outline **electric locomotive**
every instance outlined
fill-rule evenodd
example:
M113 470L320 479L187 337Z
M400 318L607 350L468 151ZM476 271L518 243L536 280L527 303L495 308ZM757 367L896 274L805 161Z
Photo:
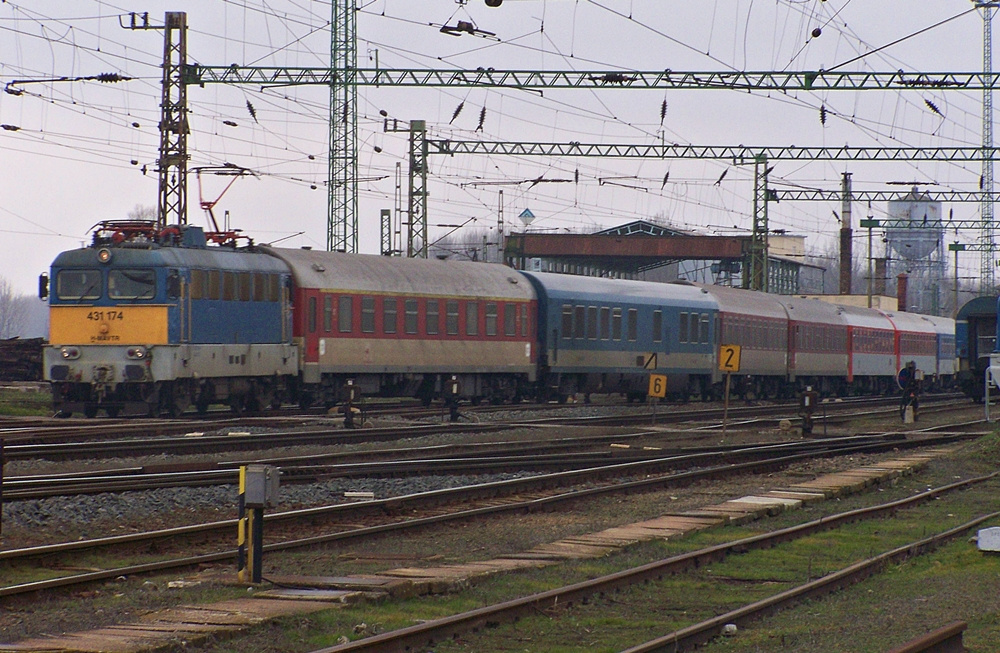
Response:
M236 233L205 233L200 227L179 225L160 230L153 223L142 221L108 221L97 224L90 246L61 253L51 265L51 285L44 275L39 288L50 300L50 344L43 352L44 377L52 383L53 407L63 417L78 411L91 418L103 409L107 414L177 415L193 404L203 413L210 403L227 402L237 412L279 402L293 390L297 372L297 352L292 343L288 269L279 259L261 253L251 243L238 247Z

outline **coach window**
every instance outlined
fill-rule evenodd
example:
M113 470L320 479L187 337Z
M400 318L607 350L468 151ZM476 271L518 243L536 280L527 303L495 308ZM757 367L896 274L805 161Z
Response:
M374 333L375 329L375 298L371 296L363 296L361 299L361 331L364 333Z
M324 295L323 319L324 331L328 332L332 331L333 315L333 295Z
M113 299L153 299L156 294L156 275L154 270L148 269L119 269L110 271L108 275L108 296Z
M637 309L628 309L628 321L627 326L628 332L628 340L633 342L637 340L638 321L637 318Z
M695 344L699 342L699 316L696 312L689 315L689 343Z
M520 308L521 312L521 337L528 337L528 306L523 304Z
M252 278L250 273L239 273L239 297L240 301L250 301L252 294Z
M440 327L439 302L438 300L432 300L428 299L426 306L426 331L427 335L435 335L439 334Z
M662 333L663 329L662 322L662 310L654 310L653 315L652 325L653 341L658 343L662 341Z
M586 327L587 338L591 340L596 340L598 335L598 323L597 319L598 315L598 311L596 306L591 306L587 308Z
M574 306L574 328L573 337L576 339L584 339L586 331L585 316L585 306Z
M222 299L226 301L233 301L236 296L236 273L230 272L222 272Z
M516 330L517 323L516 304L510 303L506 303L504 306L504 335L508 337L514 337L517 335Z
M600 338L607 341L610 337L611 325L611 313L609 307L600 307Z
M612 339L616 341L621 340L622 334L622 308L614 308L612 312Z
M102 292L102 273L98 270L63 270L57 273L56 282L56 293L59 299L69 300L90 299L98 299Z
M447 335L458 335L459 329L459 302L456 300L448 300L446 303L446 331Z
M478 325L479 305L477 301L468 301L466 304L466 335L473 336L477 336L479 333Z
M485 306L485 336L497 336L497 304L493 302L487 302Z
M417 334L418 326L418 301L415 299L406 299L404 302L404 331L408 334Z
M707 313L701 313L700 344L709 344L710 329L710 325L709 316Z
M562 307L562 339L570 339L573 335L573 306L565 303Z
M338 331L342 333L350 333L353 329L353 297L344 295L338 297L337 315ZM361 304L364 305L364 300Z
M397 331L398 318L397 317L397 300L394 298L383 298L383 333L388 334L395 334Z
M684 312L679 313L678 332L678 341L681 343L688 343L688 313Z
M309 297L308 302L308 327L309 333L315 333L317 325L317 302L316 297Z

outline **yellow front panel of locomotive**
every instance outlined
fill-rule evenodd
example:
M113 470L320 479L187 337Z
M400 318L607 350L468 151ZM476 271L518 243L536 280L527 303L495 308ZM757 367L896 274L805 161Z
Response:
M80 306L52 306L50 312L50 341L52 345L147 345L168 344L168 310L166 306L145 306L125 305L112 307Z

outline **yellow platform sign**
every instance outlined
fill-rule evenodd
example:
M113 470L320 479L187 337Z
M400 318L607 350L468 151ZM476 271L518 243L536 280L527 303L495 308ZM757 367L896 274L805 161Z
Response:
M57 305L50 308L50 341L52 345L155 345L168 343L167 306L150 306L122 305L116 306L69 306Z
M719 356L719 370L726 372L739 372L741 359L741 345L721 345Z
M649 378L648 396L652 397L665 398L667 387L667 376L665 375L651 374Z

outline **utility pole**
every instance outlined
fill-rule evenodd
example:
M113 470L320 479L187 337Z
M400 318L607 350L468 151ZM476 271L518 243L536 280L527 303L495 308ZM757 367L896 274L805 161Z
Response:
M981 211L982 224L980 240L982 245L980 283L981 294L990 294L994 292L994 264L995 244L994 205L990 195L994 188L993 163L992 156L984 156L982 166L981 190L984 194ZM982 143L984 154L990 152L993 145L993 117L992 94L993 79L992 64L992 20L995 9L1000 6L1000 2L993 1L973 0L977 9L983 9L984 30L983 35L984 89L983 88Z
M157 218L157 227L161 229L169 224L187 224L187 136L190 131L188 120L187 91L188 81L185 77L187 29L185 12L166 12L164 26L154 26L149 24L148 14L131 14L131 23L124 28L134 30L162 29L164 33L161 115L159 124L160 138L158 165L159 188Z
M330 79L330 120L327 247L330 251L358 252L358 225L357 221L358 197L356 45L356 0L332 0Z
M851 173L845 172L842 179L842 202L840 240L840 266L839 295L850 295L852 291L853 257L852 203Z

